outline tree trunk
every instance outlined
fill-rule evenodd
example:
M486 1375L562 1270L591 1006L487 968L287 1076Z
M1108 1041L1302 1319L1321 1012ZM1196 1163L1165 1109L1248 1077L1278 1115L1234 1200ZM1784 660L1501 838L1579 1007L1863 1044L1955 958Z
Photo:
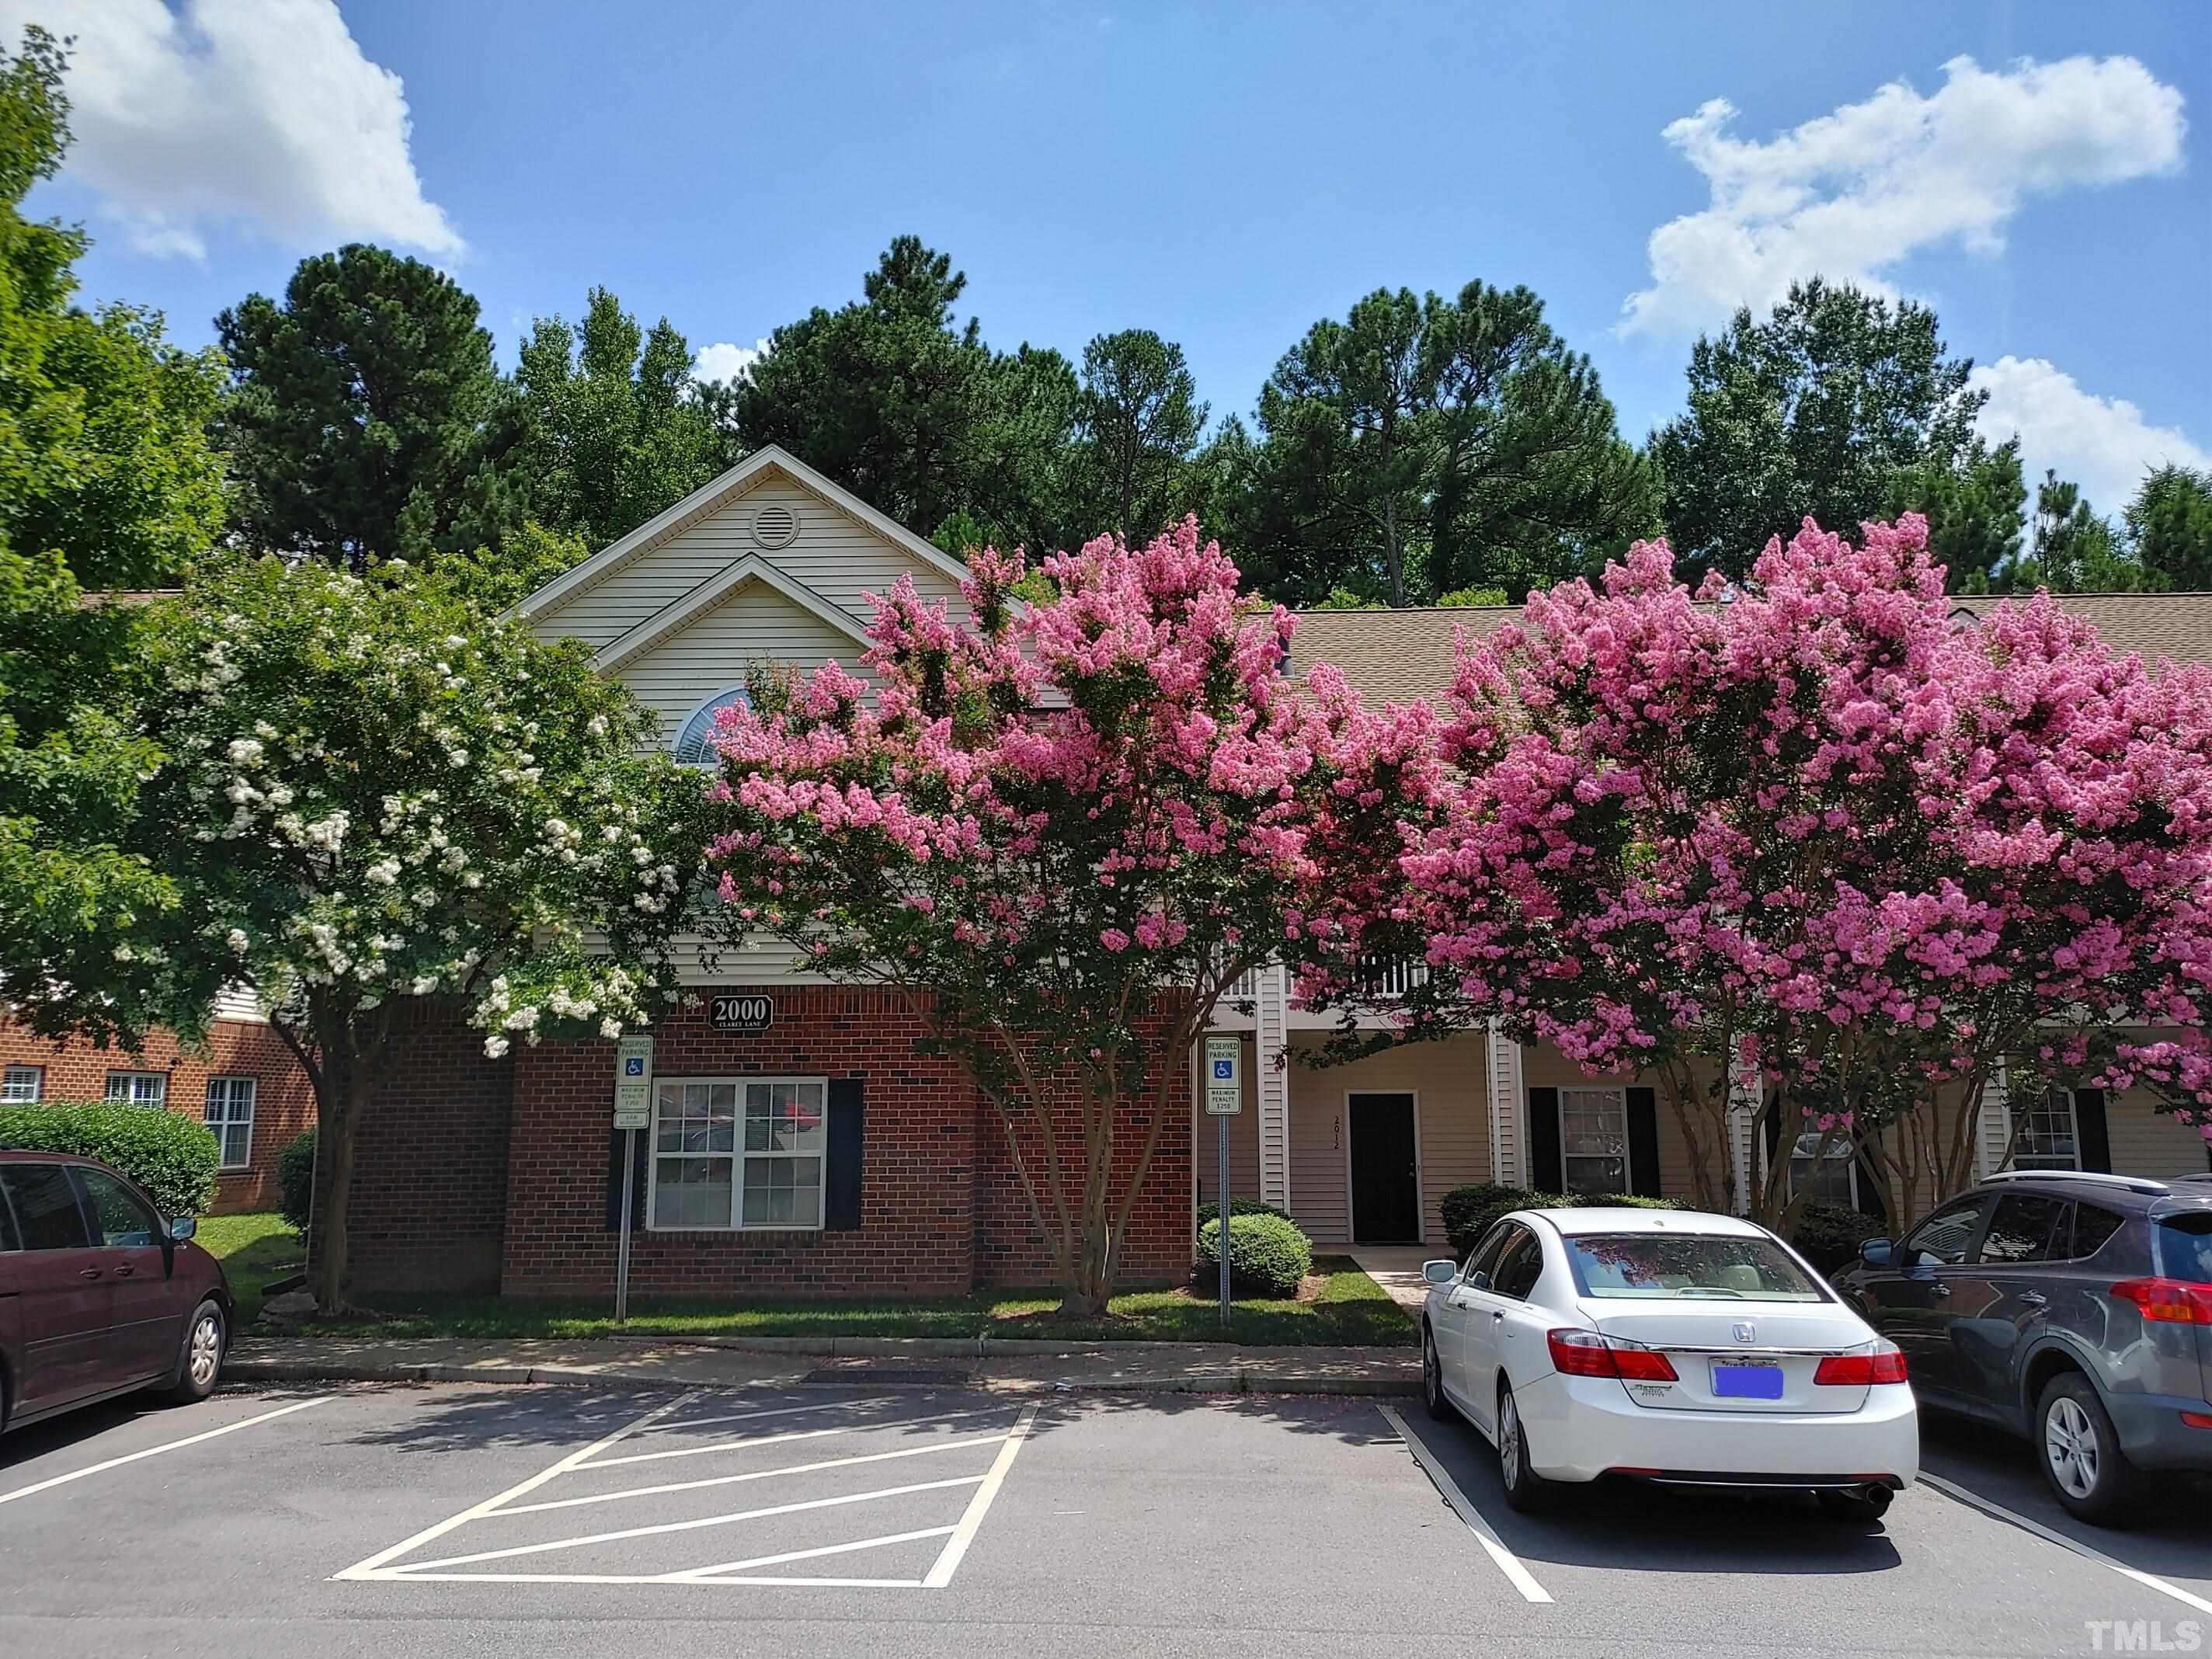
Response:
M329 1316L352 1310L347 1295L349 1261L348 1231L357 1128L371 1086L349 1032L335 1040L324 1038L317 1091L318 1121L313 1285L319 1313Z
M1060 1316L1069 1318L1097 1318L1108 1312L1112 1290L1110 1280L1112 1267L1111 1235L1106 1223L1103 1202L1094 1209L1087 1192L1083 1218L1068 1282L1064 1285Z

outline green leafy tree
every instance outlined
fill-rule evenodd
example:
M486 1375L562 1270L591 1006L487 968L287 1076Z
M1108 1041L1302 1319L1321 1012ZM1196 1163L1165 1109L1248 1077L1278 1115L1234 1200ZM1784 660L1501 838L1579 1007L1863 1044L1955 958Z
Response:
M158 751L130 732L126 716L136 688L138 607L86 595L168 582L220 532L223 508L221 466L203 435L222 380L217 356L182 352L164 341L160 314L130 306L77 307L75 265L88 244L79 229L23 216L26 194L58 170L69 143L64 52L35 27L0 67L0 981L50 988L44 1029L60 1030L73 1012L100 1012L91 988L110 975L115 929L175 902L169 886L122 844L141 775L159 764Z
M1792 287L1786 300L1761 321L1743 308L1718 337L1701 337L1692 349L1686 412L1653 434L1649 448L1664 478L1664 518L1673 547L1689 565L1741 578L1771 536L1791 537L1807 515L1826 526L1852 526L1900 507L1924 509L1924 500L1898 500L1899 474L1957 466L1972 455L1972 423L1986 395L1967 388L1972 360L1947 357L1933 311L1909 301L1899 304L1816 278Z
M2146 579L2165 589L2191 592L2212 589L2212 471L2195 471L2178 465L2166 465L2148 471L2124 514L2128 538Z
M406 1042L410 1008L443 1001L485 1030L491 1054L559 1026L612 1036L655 1013L657 968L699 865L698 785L652 748L653 721L619 684L597 675L580 643L543 644L520 624L483 614L435 572L387 564L359 576L341 568L261 556L212 566L151 617L148 732L167 758L137 799L139 847L183 902L123 933L117 972L144 971L156 1017L191 1034L225 982L257 991L313 1082L319 1127L313 1285L325 1311L346 1305L348 1218L357 1130L382 1108L384 1084Z
M1357 303L1345 321L1322 320L1283 358L1260 397L1261 442L1251 451L1237 538L1253 556L1258 584L1278 599L1298 603L1341 586L1398 605L1468 586L1504 586L1516 589L1583 568L1656 525L1659 487L1649 464L1618 436L1614 412L1587 359L1571 352L1543 321L1541 301L1526 289L1499 289L1475 281L1454 300L1382 289Z
M769 349L730 390L728 413L738 441L748 451L773 442L823 471L902 523L936 526L968 504L974 447L991 392L991 356L975 319L957 325L953 308L966 283L945 256L906 235L896 239L863 281L863 297L833 312L821 307L773 331Z
M1207 421L1208 406L1195 397L1196 386L1181 347L1149 330L1128 330L1095 337L1085 349L1077 411L1078 507L1086 529L1111 531L1139 539L1180 519L1194 506L1194 468Z
M994 356L980 383L978 408L961 463L967 500L986 528L988 541L1001 546L1058 550L1079 544L1096 530L1072 510L1070 494L1071 447L1075 428L1079 386L1073 368L1059 351L1023 343L1014 352Z
M2033 538L2027 555L2008 569L2009 586L2023 592L2046 586L2057 592L2137 591L2144 586L2142 568L2124 551L2108 521L2094 511L2075 483L2061 480L2049 469L2037 493Z
M364 566L368 561L495 545L516 513L495 450L507 396L476 300L436 268L376 246L356 244L301 261L280 301L256 293L216 319L234 380L216 428L239 488L234 525L249 546Z
M593 550L611 543L716 476L731 460L726 437L695 392L687 340L664 318L647 332L604 287L591 290L584 320L573 325L558 317L539 319L522 349L516 380L520 434L506 464L528 496L531 516L555 534L574 535Z
M1989 592L2021 552L2027 495L2017 436L1992 449L1977 437L1960 458L1934 457L1898 473L1892 484L1891 512L1919 511L1929 520L1929 551L1947 571L1947 585L1952 592Z

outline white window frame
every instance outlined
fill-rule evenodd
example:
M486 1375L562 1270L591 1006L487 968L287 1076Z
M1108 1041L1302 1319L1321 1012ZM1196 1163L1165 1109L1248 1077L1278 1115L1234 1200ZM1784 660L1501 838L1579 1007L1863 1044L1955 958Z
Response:
M1620 1133L1622 1177L1619 1188L1594 1188L1588 1195L1598 1195L1606 1191L1634 1192L1635 1172L1627 1115L1626 1087L1573 1085L1559 1089L1558 1116L1561 1187L1569 1196L1578 1192L1569 1177L1569 1166L1574 1160L1595 1161L1610 1154L1571 1153L1568 1146L1567 1115L1570 1095L1605 1097L1618 1116Z
M662 1077L655 1079L653 1117L645 1155L647 1163L645 1229L656 1232L817 1232L825 1228L830 1158L828 1142L829 1080L825 1075L742 1074L718 1076ZM809 1086L820 1091L819 1149L746 1149L744 1132L748 1089L780 1085ZM744 1218L745 1165L750 1160L815 1157L819 1163L816 1218L811 1221L748 1221ZM730 1151L660 1151L661 1112L666 1090L681 1091L694 1086L735 1088L732 1147ZM663 1223L659 1216L661 1160L703 1158L726 1159L731 1166L731 1211L724 1223Z
M203 1121L218 1139L220 1169L226 1171L246 1170L251 1167L253 1124L258 1098L258 1079L252 1076L223 1075L211 1077L207 1080ZM229 1155L232 1133L242 1130L245 1156L234 1160Z
M0 1104L37 1103L43 1098L43 1066L32 1065L9 1064L0 1075Z
M2040 1104L2029 1107L2019 1116L2008 1168L2024 1170L2079 1170L2081 1167L2079 1115L2075 1091L2055 1088L2049 1091ZM2027 1152L2026 1133L2038 1116L2054 1118L2063 1105L2066 1132L2072 1148L2071 1155Z
M167 1072L111 1071L106 1073L104 1097L108 1102L130 1103L155 1109L166 1109L169 1077Z
M1794 1197L1801 1188L1800 1165L1812 1165L1816 1159L1831 1164L1843 1160L1846 1180L1846 1196L1840 1198L1815 1193L1812 1201L1838 1204L1851 1208L1858 1207L1857 1161L1853 1139L1848 1133L1832 1140L1824 1155L1818 1152L1823 1132L1815 1130L1800 1133L1790 1158L1788 1182L1790 1196Z
M709 746L715 729L711 722L702 735L702 752L687 760L684 756L684 747L693 726L726 700L734 698L741 704L749 705L750 698L746 687L741 684L723 689L703 699L678 726L670 746L670 754L678 765L712 770L719 766L721 757Z

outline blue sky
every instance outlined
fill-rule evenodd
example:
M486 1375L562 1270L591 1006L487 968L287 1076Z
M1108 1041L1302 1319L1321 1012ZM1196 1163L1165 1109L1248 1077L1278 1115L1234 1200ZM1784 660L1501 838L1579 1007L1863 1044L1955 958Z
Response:
M1632 439L1680 406L1684 359L1697 329L1814 267L1934 302L1953 349L1981 363L1996 428L2021 428L2033 466L2056 462L2111 511L2147 460L2212 460L2212 9L2201 4L1584 5L704 4L487 0L0 0L0 24L36 20L78 36L79 155L43 204L92 227L88 293L161 305L179 339L208 340L215 312L253 289L276 292L301 255L358 237L432 257L478 296L506 359L533 315L578 312L593 283L707 345L744 348L814 303L842 303L890 236L911 230L954 256L991 342L1049 343L1073 356L1095 331L1143 325L1182 343L1214 412L1248 411L1273 362L1306 327L1380 284L1454 290L1472 277L1534 288L1562 335L1594 358Z

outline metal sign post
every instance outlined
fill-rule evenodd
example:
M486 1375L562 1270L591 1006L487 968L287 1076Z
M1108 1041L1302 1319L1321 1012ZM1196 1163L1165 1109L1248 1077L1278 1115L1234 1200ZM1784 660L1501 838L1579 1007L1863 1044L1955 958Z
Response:
M1220 1322L1225 1328L1231 1322L1231 1243L1230 1221L1229 1119L1242 1110L1241 1061L1242 1039L1235 1036L1207 1036L1204 1047L1206 1112L1218 1120L1218 1153L1217 1218Z
M623 1135L623 1164L619 1212L615 1315L617 1324L626 1322L629 1283L636 1151L636 1133L650 1127L652 1111L652 1073L653 1040L650 1035L631 1035L617 1039L612 1127Z

